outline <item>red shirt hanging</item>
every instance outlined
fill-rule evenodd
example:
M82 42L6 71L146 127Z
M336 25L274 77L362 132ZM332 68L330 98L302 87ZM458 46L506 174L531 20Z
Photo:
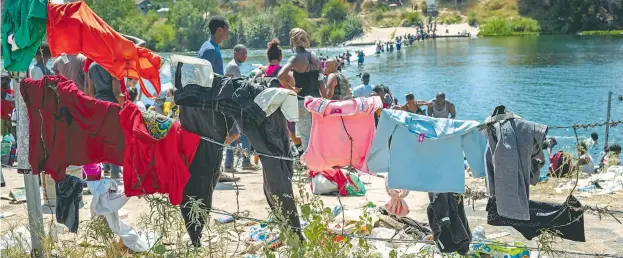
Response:
M169 119L162 117L157 117L155 112L142 113L133 103L127 102L119 117L125 136L126 144L124 166L124 187L126 196L139 196L147 194L160 193L168 193L171 204L177 205L182 202L183 191L190 176L189 168L192 162L200 140L199 136L183 129L178 122L173 122Z
M20 87L27 108L30 121L30 145L29 158L32 168L33 174L38 174L43 171L49 172L56 181L63 179L65 175L65 170L68 165L84 165L94 163L105 162L122 165L125 146L125 139L119 123L120 106L114 103L97 100L87 96L71 81L60 75L55 76L46 76L41 80L24 79Z
M2 94L2 98L0 102L1 115L1 119L4 120L10 120L10 114L12 113L14 106L13 107L13 102L6 98L13 99L14 93L12 89L3 89L1 90Z
M53 56L59 56L63 53L70 54L76 54L81 53L98 63L115 78L121 80L127 77L138 79L143 93L148 97L152 97L150 92L146 88L141 78L147 79L153 86L158 95L161 89L159 70L161 63L161 58L150 50L138 46L115 31L91 10L83 1L64 4L48 3L47 34L50 51Z

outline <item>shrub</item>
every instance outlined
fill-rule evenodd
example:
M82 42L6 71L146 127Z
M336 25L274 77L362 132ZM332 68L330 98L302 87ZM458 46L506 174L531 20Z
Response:
M360 20L357 16L353 15L349 15L345 18L347 19L342 23L344 27L345 33L345 37L348 39L363 33L363 28L362 24Z
M441 24L456 24L461 22L462 20L462 18L458 12L451 12L447 13L444 13L440 15L439 20Z
M514 18L507 19L500 17L495 17L487 20L481 27L479 35L482 36L500 36L523 35L537 35L540 31L540 27L537 21L529 18L518 17Z
M476 13L472 12L470 14L469 12L468 18L468 22L470 26L475 26L478 22L477 18Z
M423 20L423 19L419 12L406 12L405 14L404 12L403 22L402 26L414 26L420 24Z
M328 20L328 21L335 22L339 22L343 21L346 17L348 13L348 5L342 0L330 0L323 6L322 11L322 16Z

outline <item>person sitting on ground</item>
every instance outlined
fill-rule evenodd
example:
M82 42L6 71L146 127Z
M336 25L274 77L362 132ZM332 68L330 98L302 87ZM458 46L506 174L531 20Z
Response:
M137 99L138 95L138 91L136 87L128 87L128 92L130 100L136 105L139 110L144 112L145 111L147 110L145 106L142 101L138 100ZM131 80L136 80L134 79L128 79L128 84L130 81Z
M328 59L325 64L325 71L328 75L327 83L328 93L328 98L334 100L342 100L351 99L352 97L350 90L348 79L340 72L337 70L338 66L336 59Z
M600 163L600 167L605 168L609 167L610 166L614 166L621 165L621 161L620 156L622 148L619 144L614 144L610 146L609 146L606 151L602 154L601 162Z
M548 174L550 175L548 176L560 178L567 176L572 169L572 163L573 157L567 152L561 151L555 152L557 153L552 154L553 147L557 145L556 139L550 138L547 142L547 150L549 158L550 164Z
M587 147L585 143L584 142L580 142L580 143L577 150L580 156L579 160L578 161L577 166L580 167L582 172L589 175L593 174L595 172L595 168L593 158L587 152Z
M352 93L353 97L357 98L358 97L368 97L373 91L374 86L370 83L370 74L368 73L363 73L362 78L362 84L352 89Z
M406 100L406 104L401 106L396 106L396 109L398 109L412 113L414 113L420 115L426 115L424 110L423 110L419 107L424 106L429 106L429 109L432 105L433 104L431 102L421 101L416 101L413 93L409 93L405 95Z
M428 116L436 118L448 118L449 115L451 119L456 119L456 113L454 104L446 100L445 93L439 92L434 100L430 100L433 102L433 106L430 108L428 108Z

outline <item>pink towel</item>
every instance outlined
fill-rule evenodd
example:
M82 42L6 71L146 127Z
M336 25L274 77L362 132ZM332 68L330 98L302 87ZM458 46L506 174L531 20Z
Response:
M389 196L390 196L390 200L384 206L386 210L389 214L394 215L399 217L403 217L407 215L410 211L404 199L408 195L409 191L407 190L400 190L390 189L388 186L388 182L386 177L385 184L386 190Z
M335 167L342 167L350 165L357 169L369 173L365 159L372 142L375 133L374 112L383 106L379 96L366 98L359 98L340 101L309 97L305 98L305 108L312 113L312 127L308 147L301 158L310 170L315 171L329 170Z

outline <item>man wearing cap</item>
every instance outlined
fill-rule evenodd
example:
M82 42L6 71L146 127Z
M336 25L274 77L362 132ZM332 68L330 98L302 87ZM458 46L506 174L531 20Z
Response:
M358 97L368 97L373 91L374 86L369 83L370 79L370 74L365 72L362 76L362 84L354 88L353 87L352 93L353 97L357 98Z

